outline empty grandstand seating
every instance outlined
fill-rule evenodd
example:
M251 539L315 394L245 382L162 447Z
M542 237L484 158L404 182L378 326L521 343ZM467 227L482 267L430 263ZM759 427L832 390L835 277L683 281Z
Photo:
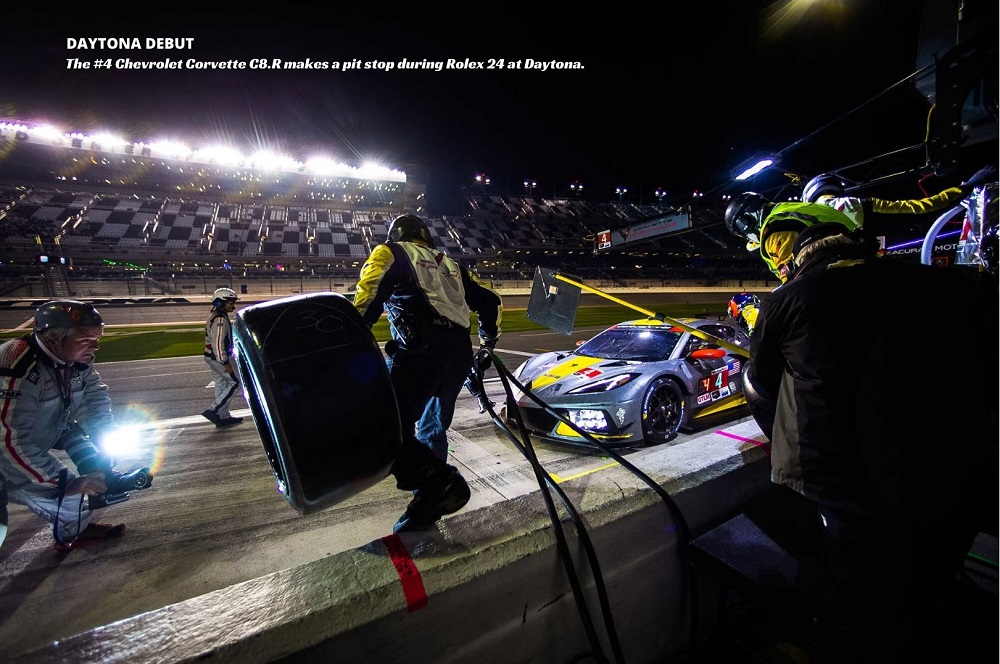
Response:
M113 194L0 184L0 235L11 256L23 255L26 265L38 251L38 243L62 251L81 267L108 257L160 265L180 260L191 266L217 259L250 266L294 265L324 274L353 274L375 246L386 240L386 224L400 211L362 208L323 202L316 205L288 205L265 201L226 202L132 193ZM707 283L733 277L764 278L762 263L753 260L723 228L720 210L707 209L692 215L693 227L681 233L645 243L634 252L594 255L594 235L600 231L628 226L664 213L654 206L551 198L472 195L468 214L426 218L436 247L470 267L487 260L496 279L531 279L536 266L560 269L607 284L623 285L652 277L671 280L698 278Z

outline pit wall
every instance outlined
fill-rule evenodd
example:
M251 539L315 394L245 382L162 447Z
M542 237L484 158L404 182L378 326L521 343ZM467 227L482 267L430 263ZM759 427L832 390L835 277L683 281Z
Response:
M623 660L631 664L664 662L689 649L693 608L704 603L703 596L692 602L690 579L681 551L685 526L693 536L732 515L769 489L766 440L751 419L719 432L708 433L680 445L648 450L627 460L665 491L683 516L679 520L662 497L635 474L621 466L559 484L582 519L597 557L597 571L591 566L569 513L554 493L553 499L598 643L589 638L541 491L444 518L436 530L385 537L363 546L82 633L12 660L11 664L150 662L351 662L362 661L446 664L452 662L573 662L600 647L604 659L615 661L594 578L602 577Z
M130 280L94 279L73 279L68 287L72 296L81 299L110 298L181 297L196 301L207 298L220 286L233 288L243 299L269 299L301 293L326 292L348 293L355 289L356 278L312 277L284 277L235 278L223 275L216 277L187 277L165 278L159 281L137 278ZM677 280L667 281L657 280L637 281L624 285L598 280L586 282L588 286L607 292L699 292L714 291L734 293L744 289L750 292L768 292L774 289L779 283L760 280L732 280L708 282L693 280ZM53 296L48 284L42 280L0 279L0 296L4 300L24 300L47 299ZM528 295L531 290L532 280L512 280L494 281L487 278L485 282L502 295Z

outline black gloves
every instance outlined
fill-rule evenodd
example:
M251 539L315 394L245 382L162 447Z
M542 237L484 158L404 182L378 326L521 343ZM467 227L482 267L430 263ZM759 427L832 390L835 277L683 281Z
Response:
M970 190L988 183L996 181L996 167L993 165L988 165L978 170L969 178L961 184L962 188Z
M480 371L485 371L493 362L489 354L483 353L477 353L477 360ZM495 349L498 339L496 338L489 338L487 339L481 338L481 342L480 349L487 348L492 351ZM503 364L499 357L494 354L492 357L496 358L496 362L503 366Z
M486 353L479 353L477 352L475 356L475 362L479 372L485 372L492 364L491 356Z

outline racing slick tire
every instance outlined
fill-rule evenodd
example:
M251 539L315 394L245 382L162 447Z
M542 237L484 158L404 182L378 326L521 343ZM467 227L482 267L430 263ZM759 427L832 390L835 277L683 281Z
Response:
M741 378L742 391L748 407L753 418L769 441L772 439L777 404L775 399L758 388L753 379L749 365L743 371Z
M672 379L661 377L652 382L643 397L641 410L643 441L646 446L663 444L676 438L686 415L686 401L680 387Z
M348 298L336 293L314 293L287 297L249 306L236 313L233 324L234 353L245 396L281 493L302 516L338 503L387 478L401 445L401 429L397 403L382 353L368 326Z

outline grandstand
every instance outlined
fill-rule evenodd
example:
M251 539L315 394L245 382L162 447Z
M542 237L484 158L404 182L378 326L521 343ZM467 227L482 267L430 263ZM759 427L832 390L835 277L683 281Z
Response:
M414 212L425 217L439 249L494 281L531 279L537 265L557 269L608 285L626 285L640 281L718 283L730 280L767 281L768 273L722 227L722 204L689 210L693 227L622 252L595 254L595 234L636 224L666 212L656 205L536 197L469 194L467 214L431 218L424 210L425 186L393 171L381 177L363 178L354 173L321 177L298 170L270 171L159 156L137 143L130 152L109 152L78 138L68 144L39 142L10 124L0 127L0 238L4 243L0 273L0 297L122 294L188 294L200 278L208 293L220 282L294 278L318 281L306 290L351 289L361 264L375 245L385 240L387 222L402 212ZM100 285L80 286L95 279Z

